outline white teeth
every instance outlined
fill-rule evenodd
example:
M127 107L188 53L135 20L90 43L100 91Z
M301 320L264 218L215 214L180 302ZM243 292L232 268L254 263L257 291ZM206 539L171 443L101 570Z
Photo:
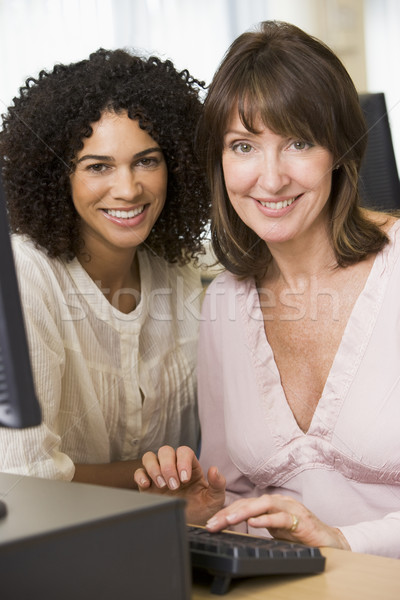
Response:
M295 197L291 198L292 199L276 202L260 202L261 205L270 209L281 210L279 209L285 208L293 203L296 198Z
M105 212L111 216L114 217L125 219L129 219L134 217L142 213L145 207L141 205L141 207L127 211L115 210L106 210Z

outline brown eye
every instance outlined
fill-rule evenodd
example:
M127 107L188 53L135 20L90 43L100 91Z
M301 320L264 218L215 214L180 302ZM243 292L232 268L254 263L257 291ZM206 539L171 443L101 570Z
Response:
M106 170L107 166L101 163L95 163L87 166L87 170L94 173L101 173Z
M161 162L159 158L157 157L143 157L137 162L138 166L141 166L145 168L157 167L160 163Z

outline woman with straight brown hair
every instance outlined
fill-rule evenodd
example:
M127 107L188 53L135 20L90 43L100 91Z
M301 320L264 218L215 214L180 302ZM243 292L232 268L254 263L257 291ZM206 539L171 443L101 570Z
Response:
M134 475L141 489L180 493L188 499L188 521L205 524L213 532L233 525L255 534L400 558L400 446L397 433L400 414L399 339L400 227L396 217L360 208L357 179L368 136L355 87L341 62L324 44L289 23L265 22L255 31L244 33L233 43L214 78L205 103L199 140L207 168L213 200L212 238L215 254L226 270L216 278L207 291L202 312L198 372L202 449L199 463L190 450L166 448L142 458L147 474L141 469Z
M332 188L328 205L328 230L338 266L346 266L360 261L372 252L378 252L386 242L386 235L359 206L358 173L367 142L366 126L354 85L339 59L323 44L291 25L265 22L260 31L245 33L235 41L213 80L208 95L200 148L204 148L205 159L213 194L213 248L222 264L236 275L263 277L266 265L271 260L271 253L267 244L260 244L259 236L251 228L243 226L243 221L233 207L226 191L221 157L224 151L225 134L232 117L232 108L237 109L241 122L250 133L256 134L259 123L267 124L271 130L285 137L308 141L330 150L332 157Z

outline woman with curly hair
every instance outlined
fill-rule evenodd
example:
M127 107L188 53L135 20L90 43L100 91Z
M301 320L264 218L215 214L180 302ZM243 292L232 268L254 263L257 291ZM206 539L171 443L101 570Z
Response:
M202 85L186 71L178 72L170 61L134 56L123 50L108 51L100 49L87 59L70 65L56 65L51 72L42 71L37 79L29 78L3 119L0 146L14 249L37 393L42 406L43 422L40 427L21 431L0 431L0 470L49 478L83 481L120 487L134 487L133 474L142 454L165 443L197 448L199 432L196 402L195 361L201 291L200 275L190 263L202 249L202 237L209 217L209 196L205 179L194 152L194 136L202 105L199 96Z

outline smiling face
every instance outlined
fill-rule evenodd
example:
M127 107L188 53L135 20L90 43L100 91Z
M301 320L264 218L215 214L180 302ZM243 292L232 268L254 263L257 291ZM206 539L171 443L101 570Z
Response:
M123 252L134 254L136 248L146 240L164 205L167 191L167 167L161 149L148 133L141 129L136 121L132 120L124 113L105 112L99 121L92 124L93 132L91 136L85 139L83 147L76 156L76 168L70 178L73 202L76 210L81 218L81 235L85 244L85 252L98 256L110 251L118 253Z
M307 238L315 232L326 231L327 215L327 204L331 189L333 161L331 153L326 149L303 140L291 139L274 133L259 121L256 134L250 132L243 125L237 113L229 124L224 139L222 162L225 185L231 204L244 223L269 245Z

